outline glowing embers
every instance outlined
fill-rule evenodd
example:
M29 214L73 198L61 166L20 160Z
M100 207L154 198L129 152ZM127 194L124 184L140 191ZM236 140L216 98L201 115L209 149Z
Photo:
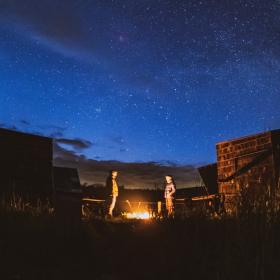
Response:
M128 200L126 200L125 203L127 207L126 209L122 214L123 218L129 219L133 219L148 220L156 217L156 214L151 207L152 202L131 202Z
M141 219L145 220L153 218L153 217L152 213L146 212L125 212L124 214L123 212L123 217L127 218L128 219Z

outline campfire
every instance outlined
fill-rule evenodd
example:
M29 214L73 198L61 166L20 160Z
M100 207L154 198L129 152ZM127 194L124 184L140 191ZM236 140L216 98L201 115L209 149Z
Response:
M122 214L124 215L123 216L128 219L145 219L143 220L153 218L153 215L151 213L147 212L126 212Z
M130 209L130 211L122 213L123 217L127 219L138 219L147 220L153 218L154 218L154 214L150 211L148 209L147 205L143 205L143 203L139 202L136 203L136 205L132 205L129 200L124 201L126 202Z

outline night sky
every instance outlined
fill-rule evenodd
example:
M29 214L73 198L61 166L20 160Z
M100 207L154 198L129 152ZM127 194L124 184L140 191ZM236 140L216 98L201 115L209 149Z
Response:
M0 124L4 127L55 137L60 148L83 158L99 161L114 160L124 162L146 162L175 163L181 165L194 165L216 161L215 143L221 141L280 127L280 1L212 1L167 1L155 0L119 1L67 0L61 1L39 0L0 0Z

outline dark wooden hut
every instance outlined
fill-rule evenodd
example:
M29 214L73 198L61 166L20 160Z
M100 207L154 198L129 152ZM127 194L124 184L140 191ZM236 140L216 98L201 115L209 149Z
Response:
M54 177L55 199L55 206L56 216L60 218L65 222L71 223L74 222L79 222L81 218L82 196L82 191L79 177L78 170L74 168L60 167L54 167Z
M0 195L9 195L14 194L22 196L24 198L43 198L51 197L53 193L52 171L53 149L52 139L50 138L0 128L0 153L1 157L0 164L1 174Z

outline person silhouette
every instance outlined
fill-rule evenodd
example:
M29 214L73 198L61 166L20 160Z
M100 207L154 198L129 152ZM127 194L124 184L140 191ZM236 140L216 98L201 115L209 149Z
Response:
M174 202L173 204L174 195L176 191L176 186L173 177L170 175L168 175L166 176L165 177L166 182L165 187L164 196L166 204L166 208L168 217L170 217L174 215Z
M118 185L116 180L118 173L116 170L111 170L108 177L107 178L106 183L106 187L108 191L110 198L110 204L108 213L109 217L112 217L113 215L113 211L115 207L118 195Z

